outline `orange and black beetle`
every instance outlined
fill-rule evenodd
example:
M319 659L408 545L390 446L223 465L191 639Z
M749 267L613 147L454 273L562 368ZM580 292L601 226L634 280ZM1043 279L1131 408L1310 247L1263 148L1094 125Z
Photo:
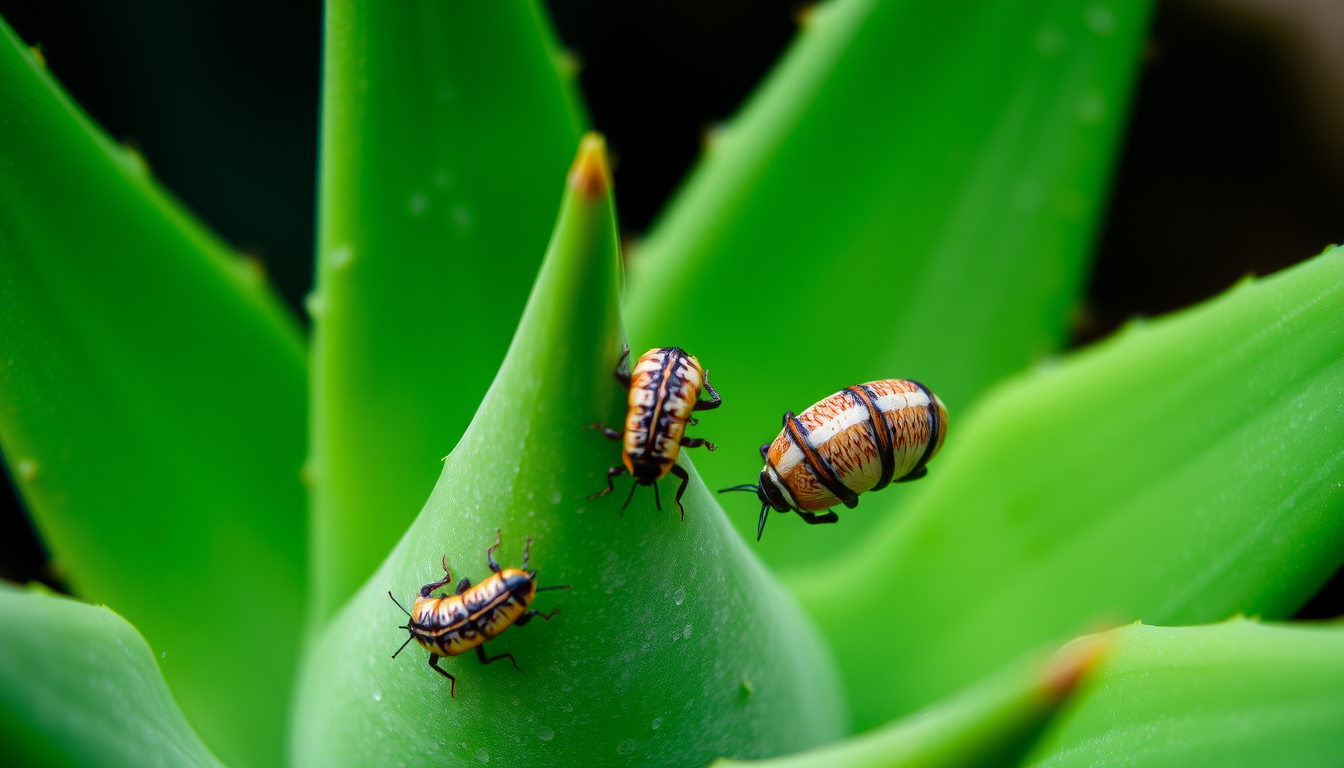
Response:
M684 520L684 509L680 501L689 479L685 471L675 463L681 447L705 447L712 451L716 447L702 438L689 438L684 435L686 426L698 423L691 412L716 409L723 403L696 358L677 347L651 349L639 358L632 373L624 367L630 353L628 347L618 362L614 376L628 389L628 409L623 433L596 423L592 428L601 429L608 438L623 441L622 464L608 470L608 487L589 498L595 499L613 491L613 478L628 471L636 481L622 509L628 506L636 485L654 485L656 504L661 508L656 482L669 473L682 480L675 495ZM702 387L712 398L703 402L699 398Z
M429 665L450 680L450 696L455 697L456 678L438 665L439 657L459 655L474 648L482 665L507 657L518 670L517 663L510 652L491 657L486 654L483 644L511 626L525 626L534 616L548 620L559 612L558 608L546 615L529 607L537 592L556 589L567 589L570 585L536 586L537 571L527 571L531 538L525 545L522 569L502 569L492 554L502 543L498 529L496 543L487 550L487 563L493 574L474 587L466 576L458 583L454 594L435 597L431 593L451 582L451 574L445 558L442 562L445 578L422 586L408 613L389 591L389 597L410 617L408 624L398 627L409 631L408 640L393 655L394 659L412 639L430 652Z
M849 387L809 407L800 416L788 411L783 418L783 428L772 444L760 446L765 463L757 485L742 485L720 491L755 491L762 504L757 534L759 540L770 509L797 512L809 525L838 522L835 512L819 516L814 513L842 503L849 508L857 506L859 493L883 488L890 483L915 480L927 474L926 464L939 451L947 431L947 412L941 401L921 383L907 380L889 379Z

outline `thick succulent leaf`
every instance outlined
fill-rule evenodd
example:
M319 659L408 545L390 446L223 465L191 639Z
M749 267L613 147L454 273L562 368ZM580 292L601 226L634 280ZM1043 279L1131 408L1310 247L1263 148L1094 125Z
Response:
M713 768L757 766L763 768L948 768L1009 765L1018 762L1088 670L1096 663L1106 646L1104 641L1090 639L1068 646L1048 664L1018 664L929 709L849 739L797 754L760 761L721 760Z
M1222 625L1178 628L1131 626L1117 631L1107 660L1084 684L1039 742L1027 765L1056 768L1103 765L1150 766L1209 766L1258 768L1344 764L1344 630L1343 626L1265 625L1239 618Z
M1344 249L1337 248L1274 277L1245 283L1217 300L1167 319L1130 327L1118 337L1056 365L1043 367L998 389L950 435L937 471L901 516L890 516L869 542L843 561L792 575L791 583L832 642L843 668L860 728L884 721L932 702L1041 642L1119 620L1179 624L1217 621L1236 613L1289 617L1344 560L1344 440ZM834 590L834 584L864 584L864 589Z
M832 662L814 629L737 536L683 455L680 465L692 472L682 521L673 502L678 481L669 475L660 483L661 511L650 488L639 489L625 514L619 513L628 478L618 482L616 493L591 502L588 497L606 485L606 468L621 461L619 447L585 424L621 424L626 396L611 374L621 350L616 233L600 139L586 139L573 171L550 248L507 358L474 421L450 457L422 513L374 576L336 616L307 659L296 712L294 758L299 765L362 764L428 765L491 760L507 765L702 765L719 756L763 756L802 749L840 737L848 725ZM488 645L491 654L513 653L522 674L504 660L483 667L470 655L442 660L457 680L455 700L448 681L426 666L426 652L413 645L396 660L389 657L408 636L397 626L407 620L386 593L407 601L420 586L442 575L440 559L445 552L456 576L488 577L483 555L502 529L501 565L521 566L524 538L532 537L531 562L543 585L569 584L570 590L539 593L536 608L562 611L552 619L510 629Z
M299 472L304 456L306 374L300 333L253 268L230 252L160 188L137 159L111 142L68 98L6 25L0 24L0 349L0 444L34 520L73 589L88 599L106 603L133 622L167 658L161 665L184 711L215 752L238 764L275 764L283 753L283 723L299 643L305 575L305 500Z
M221 766L193 731L177 707L148 645L132 625L106 607L96 607L37 591L26 591L0 583L0 763L7 765L84 766Z
M441 469L439 462L462 434L504 356L543 254L560 195L555 180L562 177L580 132L571 76L558 73L545 16L534 2L362 2L333 0L327 4L317 286L309 305L314 322L312 443L314 611L324 619L370 575L417 514Z
M630 335L638 348L679 344L700 357L729 405L705 434L721 447L711 461L701 462L711 489L754 481L761 467L757 446L774 439L783 411L802 409L852 383L895 377L918 379L940 394L951 410L954 427L977 392L1060 345L1090 247L1148 13L1147 1L930 3L917 0L834 0L812 10L795 45L738 117L716 132L701 164L634 258L626 304ZM866 501L835 527L774 526L761 544L762 555L776 564L813 561L858 540L879 520ZM728 504L739 530L754 537L754 505L743 495ZM913 490L897 485L883 493L907 499Z

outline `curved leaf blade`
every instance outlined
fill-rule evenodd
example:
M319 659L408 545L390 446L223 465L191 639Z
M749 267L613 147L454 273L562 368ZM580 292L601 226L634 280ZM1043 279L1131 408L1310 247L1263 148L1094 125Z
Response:
M588 501L605 484L606 468L620 460L618 448L584 425L621 423L626 396L610 373L622 349L618 298L619 270L615 225L601 143L588 139L581 150L548 254L507 358L474 421L451 456L422 513L376 574L339 613L309 656L295 714L294 762L300 765L403 762L410 765L487 760L516 765L703 764L720 755L762 756L806 748L841 736L847 723L830 656L797 607L755 560L694 475L686 495L684 523L672 503L678 481L669 476L661 482L662 511L644 488L622 516L620 493ZM483 667L471 658L444 659L444 667L457 677L456 699L449 698L450 683L425 666L425 651L412 648L395 660L388 658L407 635L396 626L406 620L386 594L409 595L438 574L444 552L459 576L484 577L483 555L502 529L501 565L519 565L524 537L532 537L531 562L543 584L570 584L570 590L539 594L537 608L562 610L553 620L512 628L488 644L491 654L513 653L523 673L502 662Z
M798 40L739 116L718 132L705 157L632 261L626 312L637 349L674 344L694 352L712 373L728 404L709 435L722 449L703 468L711 488L751 482L761 469L757 446L774 438L782 412L803 409L849 384L892 377L919 379L941 395L958 421L967 403L995 380L1058 348L1084 271L1150 7L1147 2L991 2L971 4L839 0L815 7ZM773 564L812 562L857 541L881 522L866 502L835 527L773 526L760 551ZM739 531L754 538L755 515L743 498L731 505ZM885 494L907 499L912 490L892 487Z
M1344 408L1344 249L1336 249L1268 279L1246 283L1219 299L1161 321L1133 326L1108 343L1002 386L959 428L918 497L900 516L891 516L861 551L829 567L797 572L789 582L838 652L860 727L922 707L1033 646L1114 620L1174 624L1215 621L1240 612L1275 618L1290 616L1344 561L1344 494L1337 480L1344 468ZM873 616L864 632L846 632L844 618L869 609L872 589L890 597L890 609ZM871 585L852 595L823 588L836 581Z
M971 688L920 713L845 740L802 753L761 761L722 760L712 768L731 768L735 766L766 768L945 768L1011 765L1020 760L1080 681L1097 662L1106 647L1103 641L1089 640L1066 647L1047 664L1019 664L977 683Z
M1115 632L1114 650L1040 739L1026 765L1058 767L1124 763L1133 766L1215 766L1257 768L1330 765L1344 763L1344 696L1344 629L1337 626L1270 625L1239 619L1221 625L1179 628L1132 626Z
M0 444L27 506L62 571L78 594L113 606L168 655L163 672L198 732L225 758L243 765L275 764L283 753L283 721L299 643L305 579L305 498L299 475L304 453L306 372L300 333L254 268L236 257L155 183L140 162L109 140L66 96L7 26L0 22L0 304ZM208 595L211 641L203 644L197 621L183 621L182 609L198 602Z
M171 696L148 645L130 624L106 607L97 607L34 590L22 590L0 583L0 761L8 765L80 766L221 766L188 724Z
M454 447L502 360L545 249L558 199L553 180L563 175L582 124L572 83L553 66L554 47L542 10L533 2L452 3L370 3L336 0L327 3L317 286L310 303L314 323L312 433L314 614L324 619L367 578L417 513L440 470L439 459Z

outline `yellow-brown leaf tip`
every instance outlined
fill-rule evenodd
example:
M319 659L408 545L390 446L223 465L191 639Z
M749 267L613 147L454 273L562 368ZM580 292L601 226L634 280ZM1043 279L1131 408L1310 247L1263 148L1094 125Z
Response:
M607 159L605 140L601 134L589 131L581 140L578 152L569 174L568 180L570 188L587 200L598 200L606 194L611 185L609 165Z
M1050 698L1057 701L1067 697L1087 673L1094 668L1105 655L1111 645L1111 637L1108 633L1081 637L1069 643L1059 650L1047 663L1041 677L1041 690Z
M816 9L817 3L813 2L809 2L795 6L792 14L795 22L800 28L805 29L811 26Z

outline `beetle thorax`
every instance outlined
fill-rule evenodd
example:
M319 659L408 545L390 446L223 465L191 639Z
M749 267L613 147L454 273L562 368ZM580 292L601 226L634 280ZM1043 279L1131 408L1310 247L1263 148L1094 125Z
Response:
M525 608L530 605L535 596L536 590L536 583L533 576L524 571L512 568L502 570L497 576L501 581L503 588L512 594L514 600L522 604Z

